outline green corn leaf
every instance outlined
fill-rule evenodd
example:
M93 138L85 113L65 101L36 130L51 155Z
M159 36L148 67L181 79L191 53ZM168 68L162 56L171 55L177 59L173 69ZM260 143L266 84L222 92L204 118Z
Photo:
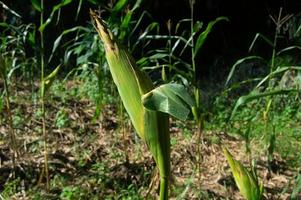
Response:
M255 88L257 88L257 89L264 83L270 80L270 78L271 78L278 74L283 73L289 70L296 70L297 72L297 82L298 80L298 76L300 75L298 75L301 71L301 66L283 66L278 68L274 71L268 74L266 77L262 78L262 80L257 84Z
M61 68L61 65L60 65L55 68L57 69L54 69L47 77L46 76L42 82L41 87L41 96L44 97L46 93L47 93L56 77L58 73Z
M142 100L145 107L148 109L162 112L167 113L176 118L182 120L186 120L191 109L190 108L194 106L194 102L191 97L186 90L185 87L179 84L174 84L168 83L170 84L165 84L158 87L142 96Z
M50 15L44 23L39 27L39 31L42 32L44 31L47 26L51 23L54 16L57 11L63 7L71 3L73 1L71 0L62 0L61 3L58 4L54 6Z
M82 30L86 31L90 31L86 28L81 26L78 26L74 27L70 29L65 30L58 36L60 37L57 37L53 45L52 51L50 56L48 60L48 64L50 62L54 55L54 54L59 46L63 37L64 36L70 33Z
M41 12L42 10L40 2L40 0L31 0L31 2L33 6L37 11Z
M209 22L205 30L198 36L197 41L195 46L194 55L197 55L199 51L203 45L206 40L207 37L212 30L212 29L217 22L222 21L228 21L230 20L226 17L219 17L217 18L213 21Z
M262 39L273 48L274 46L273 42L263 35L259 33L257 33L254 38L250 46L248 51L251 52L251 50L252 50L254 46L256 41L260 38Z
M258 56L250 56L240 59L233 65L227 78L226 81L225 85L228 85L229 82L233 76L235 71L238 66L245 62L252 60L260 60L264 61L264 59L262 57Z
M248 95L242 96L238 99L235 105L231 115L230 119L232 119L236 113L238 108L241 106L246 104L254 100L262 98L268 96L280 95L287 94L294 92L298 92L300 90L294 89L278 89L280 90L276 90L259 93L252 93Z
M257 182L257 177L254 177L253 173L249 172L241 163L235 160L229 151L225 148L223 148L224 154L227 160L232 172L235 181L238 188L239 188L240 192L245 199L250 200L261 200L263 196L263 186Z

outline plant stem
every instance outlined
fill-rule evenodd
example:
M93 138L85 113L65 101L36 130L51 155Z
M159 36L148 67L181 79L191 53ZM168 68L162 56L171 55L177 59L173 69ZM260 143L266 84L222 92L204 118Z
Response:
M168 187L169 181L167 177L161 177L160 180L160 198L158 199L163 200L168 200Z
M48 135L46 129L45 102L45 92L41 93L41 100L42 120L42 130L44 141L44 167L46 182L46 190L49 191L50 187L49 173L48 160L48 143L47 145L48 139ZM40 88L45 88L44 75L45 66L44 49L44 36L43 31L40 31L41 55L40 54L41 68L41 83ZM41 7L40 24L42 25L44 22L44 0L41 0Z
M276 22L275 20L275 25L276 25L274 38L273 43L273 47L271 59L270 70L270 75L275 70L275 66L276 50L278 35L280 31L281 25L281 20L282 8L280 8L279 14L277 20ZM269 124L270 118L269 113L271 109L273 101L273 99L269 96L268 95L266 99L267 105L266 103L266 108L263 114L265 126L264 131L265 129L266 142L268 145L268 146L272 145L270 144L272 136L269 132ZM269 168L271 168L271 163L273 159L272 153L269 149L267 152L267 156L268 164ZM270 90L272 86L272 77L269 77L268 86L268 90ZM270 149L270 148L271 147L267 148Z
M200 101L199 84L197 78L196 66L195 59L196 54L195 50L194 39L193 34L194 36L194 6L195 2L194 0L190 0L191 20L190 26L191 42L192 47L191 48L191 58L193 75L193 79L196 83L193 88L194 98L195 96L196 107L192 108L192 112L194 116L194 119L197 125L197 129L198 139L197 144L198 164L197 164L199 179L199 183L201 187L201 159L202 161L201 154L201 146L203 143L202 135L203 123L202 118L200 114Z
M18 159L17 141L16 138L15 132L13 127L13 123L12 114L10 106L10 95L9 91L8 86L6 75L7 74L3 74L4 84L4 88L6 95L6 102L7 112L9 124L10 141L12 145L13 155L12 154L13 169L13 178L15 178L16 168L16 159Z

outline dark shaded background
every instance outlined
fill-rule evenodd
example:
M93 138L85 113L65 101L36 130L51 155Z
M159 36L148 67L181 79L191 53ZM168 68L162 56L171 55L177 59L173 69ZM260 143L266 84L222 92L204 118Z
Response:
M223 77L225 73L238 58L248 55L248 49L256 33L261 33L270 38L274 36L275 27L270 19L269 15L277 16L281 6L283 9L283 15L288 14L301 15L301 0L264 0L260 1L244 0L239 1L221 0L196 0L195 9L195 19L204 22L205 24L219 16L225 16L229 18L231 22L223 22L218 24L211 33L201 51L200 55L197 59L197 64L202 65L200 73L203 76L210 76L218 71ZM189 0L144 0L141 10L147 10L152 16L154 21L160 22L162 34L167 34L166 23L170 18L175 25L179 19L190 18ZM86 26L90 20L89 13L89 8L98 9L108 4L111 0L99 0L99 5L94 5L88 1L84 1L78 20L74 21L78 4L74 2L62 9L62 17L59 26L53 26L53 28L47 29L46 40L52 43L63 30L78 25ZM29 23L34 22L39 25L39 14L33 9L29 0L7 0L3 2L20 14L24 23ZM270 47L263 43L256 50L256 54L269 57L271 53ZM52 6L60 2L59 0L45 0L46 7L49 13ZM289 45L290 41L280 41L279 47ZM7 18L1 9L0 11L2 20Z

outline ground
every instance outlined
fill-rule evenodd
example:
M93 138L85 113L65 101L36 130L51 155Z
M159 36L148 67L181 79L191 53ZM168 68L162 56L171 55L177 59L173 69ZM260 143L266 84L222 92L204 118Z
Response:
M44 189L46 179L41 176L44 163L43 150L43 142L38 101L33 101L28 96L30 92L28 85L20 85L15 88L16 93L11 101L11 106L14 116L14 127L17 135L19 155L17 161L16 178L13 177L12 152L10 148L8 134L7 111L4 107L0 120L0 194L5 199L156 199L158 191L158 174L153 160L145 145L134 132L129 121L126 117L118 117L118 106L111 104L104 105L100 117L93 121L95 106L90 100L83 98L66 97L63 102L59 94L47 99L46 107L47 113L48 148L50 168L51 188L47 194ZM182 122L171 119L171 139L172 149L171 156L172 170L170 199L243 199L238 191L221 147L227 147L236 159L248 167L248 161L245 151L244 141L239 137L225 131L205 129L203 133L204 139L201 148L201 168L197 169L199 157L197 146L198 137L192 122ZM279 154L275 153L275 171L268 172L264 154L260 150L264 147L256 140L251 141L253 156L257 161L257 173L265 186L265 199L289 199L295 184L295 177L298 172L298 168L290 166Z

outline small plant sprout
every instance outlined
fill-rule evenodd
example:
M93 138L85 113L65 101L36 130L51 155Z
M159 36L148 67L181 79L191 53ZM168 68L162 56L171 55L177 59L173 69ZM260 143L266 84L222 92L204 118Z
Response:
M230 152L226 149L228 148L223 148L225 156L231 169L233 176L237 186L239 189L242 196L247 200L261 200L263 197L263 185L258 181L258 177L255 170L255 167L252 167L252 172L248 171L246 167L244 167L241 163L234 159Z

